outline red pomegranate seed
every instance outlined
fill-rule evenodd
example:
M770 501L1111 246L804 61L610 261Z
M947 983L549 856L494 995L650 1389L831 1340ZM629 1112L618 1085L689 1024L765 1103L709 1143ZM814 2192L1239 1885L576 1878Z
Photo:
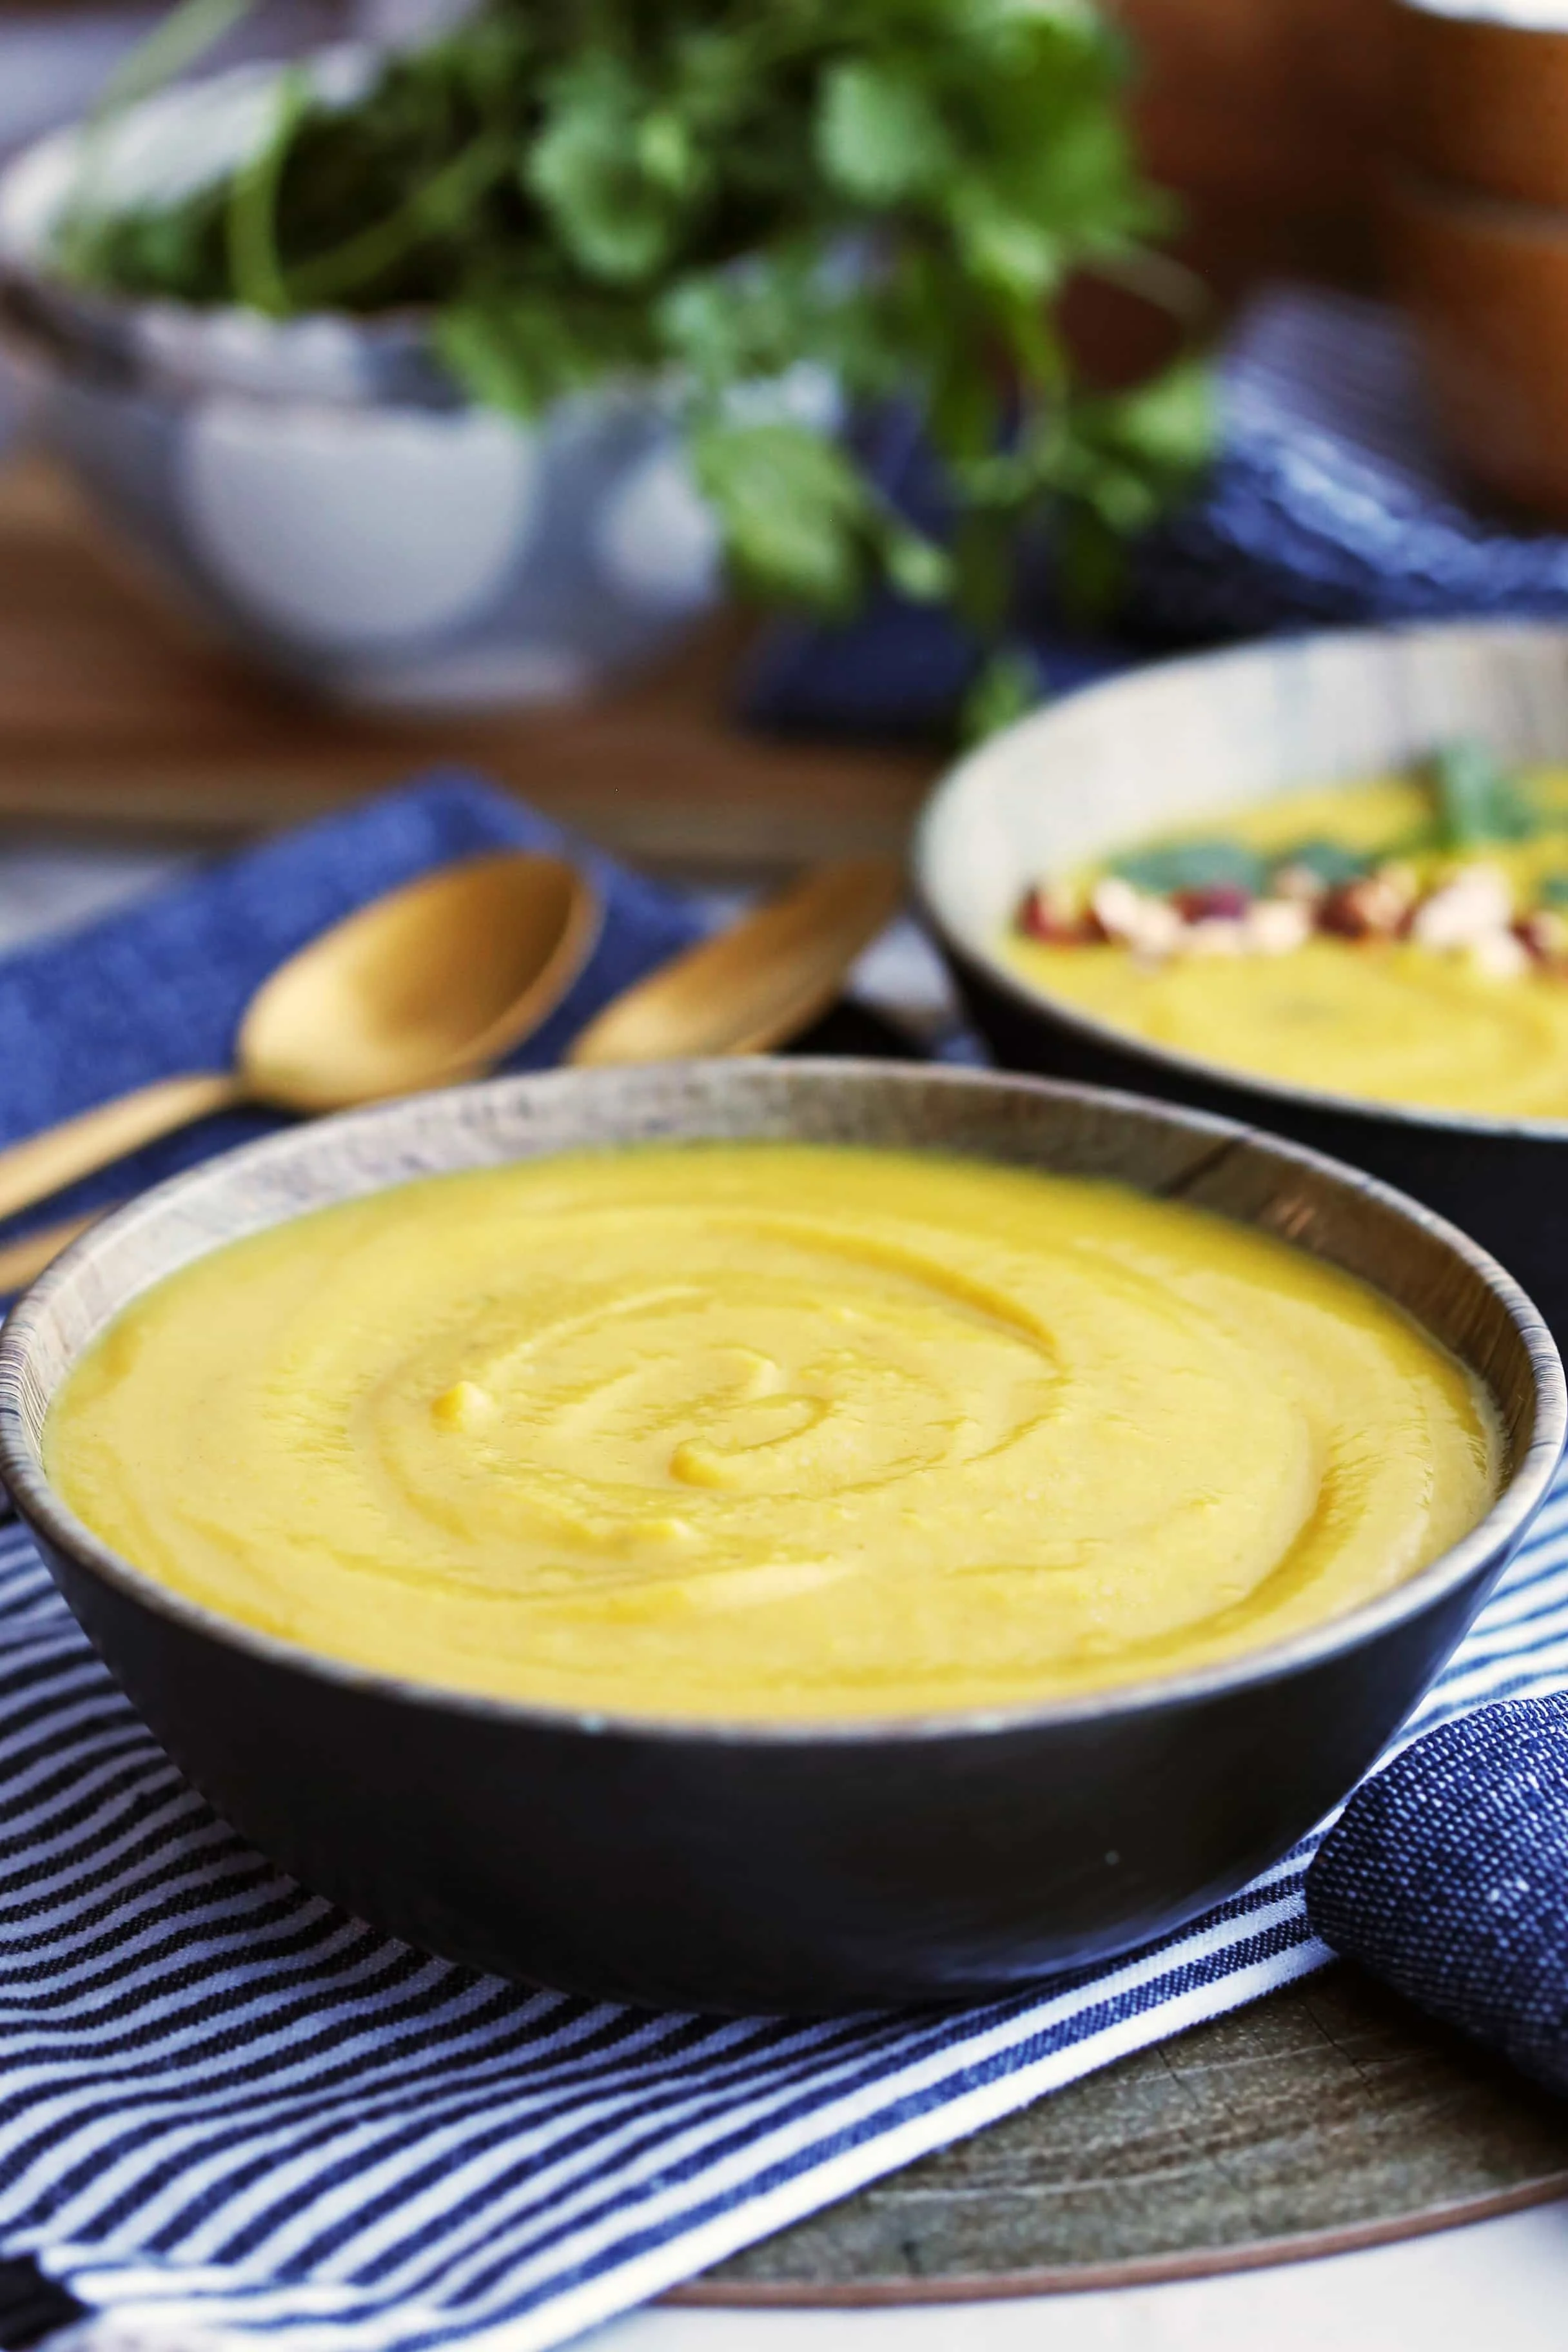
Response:
M1215 885L1181 890L1173 894L1173 903L1184 920L1193 923L1207 920L1237 920L1245 917L1252 903L1251 894L1240 885Z
M1063 911L1059 905L1054 904L1048 888L1037 887L1027 893L1018 916L1018 929L1025 936L1046 944L1060 945L1079 944L1104 937L1100 926L1089 916Z

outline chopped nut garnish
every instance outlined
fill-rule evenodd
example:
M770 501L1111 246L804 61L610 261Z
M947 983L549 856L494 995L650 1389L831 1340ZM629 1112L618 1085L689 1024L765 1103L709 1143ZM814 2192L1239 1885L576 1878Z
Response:
M1097 927L1089 922L1074 894L1060 886L1039 886L1028 894L1020 913L1019 926L1025 935L1048 944L1082 944L1100 934Z
M1312 914L1308 905L1283 898L1271 898L1257 901L1247 916L1245 927L1248 950L1268 956L1289 952L1305 943L1313 929Z
M1497 932L1508 933L1513 919L1513 895L1507 876L1495 866L1479 863L1466 866L1420 904L1412 921L1411 935L1421 944L1436 950L1467 948Z
M1314 906L1326 896L1328 886L1317 869L1304 864L1289 864L1279 868L1272 877L1271 888L1275 898L1307 907Z
M1352 939L1394 938L1405 926L1416 896L1414 879L1404 867L1388 866L1364 878L1334 887L1326 896L1318 912L1318 928L1332 934Z
M1530 968L1531 960L1528 948L1510 929L1498 929L1487 933L1468 944L1463 952L1473 969L1487 978L1503 980L1516 979Z
M1158 957L1173 951L1185 929L1178 911L1165 900L1141 891L1120 877L1106 877L1096 885L1090 896L1090 910L1109 939L1121 942L1141 954Z
M1173 896L1172 902L1186 925L1194 925L1214 920L1237 921L1245 917L1253 902L1252 896L1247 889L1236 885L1215 885L1199 888L1179 889Z
M1552 908L1538 908L1515 924L1514 933L1534 962L1555 965L1568 959L1568 918Z
M1218 916L1201 919L1185 927L1178 942L1178 952L1189 956L1242 955L1247 951L1249 944L1246 921Z
M1535 966L1568 980L1568 909L1545 903L1516 915L1513 885L1501 866L1476 859L1456 867L1425 891L1417 869L1402 860L1388 860L1372 871L1330 884L1302 858L1275 870L1266 897L1229 879L1161 890L1142 887L1123 873L1106 874L1092 886L1087 903L1068 887L1042 886L1028 895L1017 924L1025 935L1058 944L1108 941L1126 948L1142 962L1161 962L1173 956L1202 958L1289 954L1318 932L1356 942L1408 939L1435 952L1464 955L1477 971L1489 978L1513 978Z

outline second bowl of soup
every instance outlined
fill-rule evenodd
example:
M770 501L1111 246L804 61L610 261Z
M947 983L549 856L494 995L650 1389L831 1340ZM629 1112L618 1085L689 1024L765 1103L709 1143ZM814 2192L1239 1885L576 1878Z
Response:
M941 786L925 816L916 861L922 897L982 1029L1011 1066L1138 1087L1268 1125L1384 1175L1466 1226L1519 1273L1560 1331L1568 1327L1568 636L1554 629L1490 626L1345 634L1173 662L1069 698L985 746Z

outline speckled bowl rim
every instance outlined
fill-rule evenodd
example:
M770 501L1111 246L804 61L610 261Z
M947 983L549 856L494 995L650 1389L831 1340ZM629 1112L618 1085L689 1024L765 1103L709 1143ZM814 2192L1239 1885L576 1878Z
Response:
M554 1732L763 1748L940 1742L1027 1731L1190 1704L1280 1678L1357 1648L1460 1587L1517 1543L1547 1495L1568 1440L1568 1381L1550 1330L1521 1286L1478 1244L1420 1203L1351 1166L1242 1123L1131 1093L987 1070L868 1060L791 1057L789 1070L850 1088L951 1088L1011 1095L1131 1117L1225 1145L1239 1143L1376 1203L1429 1235L1482 1281L1511 1322L1530 1366L1533 1426L1505 1486L1478 1526L1420 1572L1373 1602L1291 1638L1186 1674L1125 1683L1069 1698L914 1715L781 1720L634 1713L514 1700L361 1667L249 1627L191 1600L132 1565L78 1519L53 1488L27 1429L21 1399L40 1321L52 1300L115 1236L221 1193L237 1177L321 1150L333 1134L395 1132L399 1120L440 1101L454 1107L567 1089L612 1094L628 1073L615 1069L535 1073L378 1105L269 1136L179 1174L101 1221L60 1255L17 1302L0 1332L0 1475L22 1518L61 1552L136 1603L231 1650L353 1693ZM668 1077L722 1083L759 1066L745 1060L658 1065ZM700 1142L700 1129L670 1134L669 1142ZM151 1283L117 1299L116 1314ZM361 1185L337 1197L358 1196L379 1188Z
M979 939L945 902L941 862L932 846L939 824L952 823L948 806L970 791L997 753L1034 731L1046 732L1061 705L1052 702L987 740L941 776L921 805L911 845L910 878L921 917L956 962L971 969L1024 1010L1049 1020L1097 1046L1146 1066L1154 1078L1174 1075L1258 1097L1260 1118L1270 1102L1415 1130L1429 1129L1538 1142L1568 1143L1568 1118L1517 1118L1410 1105L1293 1084L1178 1048L1162 1046L1090 1013L1016 972L990 940ZM1342 646L1401 645L1418 639L1556 639L1568 653L1568 626L1528 620L1517 623L1472 621L1301 632L1288 639L1291 651L1329 650ZM1266 640L1144 663L1134 672L1078 689L1068 697L1076 711L1087 702L1112 703L1133 679L1184 672L1216 677L1279 651ZM1018 896L1042 877L1019 866ZM1201 814L1223 814L1223 803Z

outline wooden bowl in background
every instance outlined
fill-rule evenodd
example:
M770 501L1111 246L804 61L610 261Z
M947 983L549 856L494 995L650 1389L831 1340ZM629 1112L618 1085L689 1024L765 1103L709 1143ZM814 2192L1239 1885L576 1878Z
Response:
M1479 487L1549 521L1568 524L1568 203L1560 209L1477 194L1400 167L1388 177L1385 216L1389 266L1394 285L1416 330L1438 423L1456 458Z
M1393 128L1395 142L1408 162L1426 173L1479 192L1531 203L1568 206L1568 29L1552 30L1450 13L1426 0L1390 0Z

